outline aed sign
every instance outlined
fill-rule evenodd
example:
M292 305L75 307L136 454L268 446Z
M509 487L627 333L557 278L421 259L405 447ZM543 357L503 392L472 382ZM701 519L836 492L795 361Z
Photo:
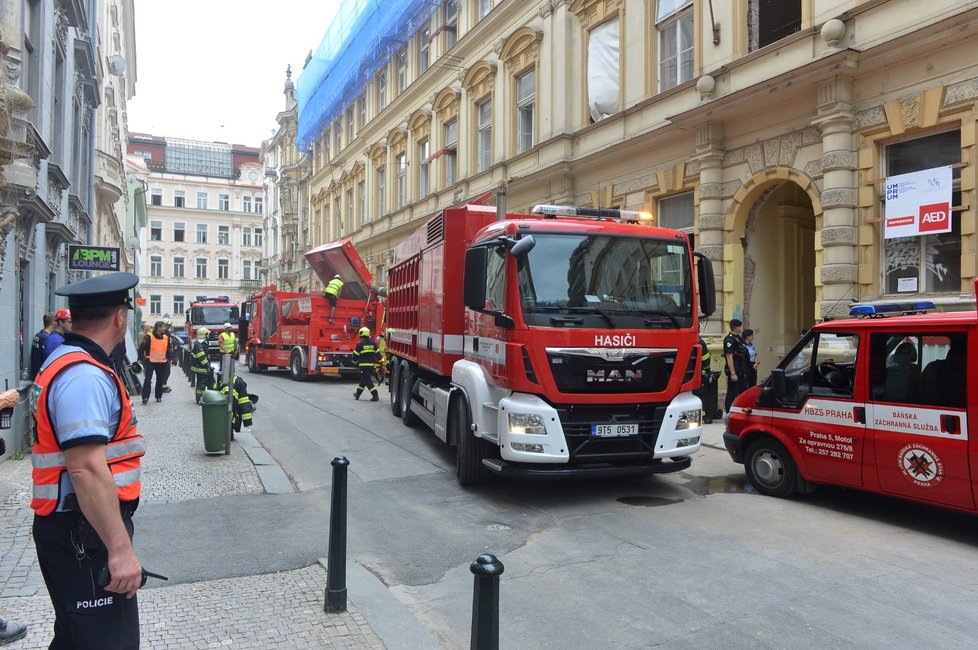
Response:
M68 245L68 268L71 270L120 271L120 249L115 247L105 247L81 245Z
M950 232L952 228L951 216L952 172L951 166L946 166L888 177L885 182L884 238L910 237L931 234Z

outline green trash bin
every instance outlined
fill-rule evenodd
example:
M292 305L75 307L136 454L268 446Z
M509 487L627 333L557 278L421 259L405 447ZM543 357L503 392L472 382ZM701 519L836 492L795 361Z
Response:
M227 396L218 391L208 389L203 391L201 402L204 444L206 453L224 453L226 442L228 419Z

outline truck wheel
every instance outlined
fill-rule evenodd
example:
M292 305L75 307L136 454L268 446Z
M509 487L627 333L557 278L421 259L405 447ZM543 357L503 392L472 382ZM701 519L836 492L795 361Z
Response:
M457 480L461 486L480 485L486 483L490 477L490 470L481 462L485 457L486 445L484 440L475 437L471 430L471 420L467 403L465 399L461 398L454 401L451 411L451 420L456 438L457 466Z
M400 386L399 387L400 373L400 364L397 359L391 361L389 381L388 385L390 400L392 414L396 417L401 417Z
M290 374L293 379L300 382L305 380L307 376L306 370L302 363L301 353L297 350L292 352L290 360Z
M781 498L789 496L795 491L798 477L798 469L792 458L784 446L779 442L771 438L764 438L752 444L748 449L745 460L745 469L748 478L758 492L762 494Z
M414 426L420 422L418 417L410 408L412 401L412 394L415 381L414 375L408 362L404 362L401 366L400 372L399 391L399 398L402 422L407 426Z
M266 368L266 366L260 365L257 362L257 357L255 347L251 347L248 352L247 361L249 372L254 373L259 373L263 372Z

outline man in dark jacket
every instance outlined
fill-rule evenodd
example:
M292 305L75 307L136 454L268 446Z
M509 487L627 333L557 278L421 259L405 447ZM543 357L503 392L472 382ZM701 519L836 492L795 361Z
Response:
M739 394L748 388L748 354L742 338L743 322L735 318L730 321L730 331L724 339L723 348L725 365L724 370L727 376L727 392L725 402L725 411L729 413L733 401Z
M31 351L31 357L30 378L32 382L37 375L45 358L45 345L48 338L55 326L55 313L48 312L43 315L43 328L35 334L32 340Z
M162 402L163 387L169 368L169 364L172 357L171 340L165 331L165 325L163 321L157 321L151 334L147 335L139 347L138 352L139 359L144 366L145 377L142 389L142 404L147 404L149 400L153 375L156 375L155 397L157 402Z
M196 402L199 406L201 402L203 391L212 387L213 383L213 371L208 356L208 347L207 338L210 332L207 328L202 327L197 330L197 337L193 342L191 350L191 368L195 377L195 390Z
M371 393L371 401L379 401L378 392L372 381L373 372L378 360L378 353L376 345L370 338L370 329L362 326L359 331L360 339L354 350L354 357L361 374L361 381L354 393L354 397L357 401L365 388Z

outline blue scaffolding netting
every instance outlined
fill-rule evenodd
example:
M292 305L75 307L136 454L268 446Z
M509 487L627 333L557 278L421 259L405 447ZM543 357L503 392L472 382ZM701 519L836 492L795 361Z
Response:
M313 53L297 81L298 109L298 148L307 153L325 127L359 96L381 66L388 62L393 53L404 45L434 12L440 4L433 0L344 0L319 46Z

